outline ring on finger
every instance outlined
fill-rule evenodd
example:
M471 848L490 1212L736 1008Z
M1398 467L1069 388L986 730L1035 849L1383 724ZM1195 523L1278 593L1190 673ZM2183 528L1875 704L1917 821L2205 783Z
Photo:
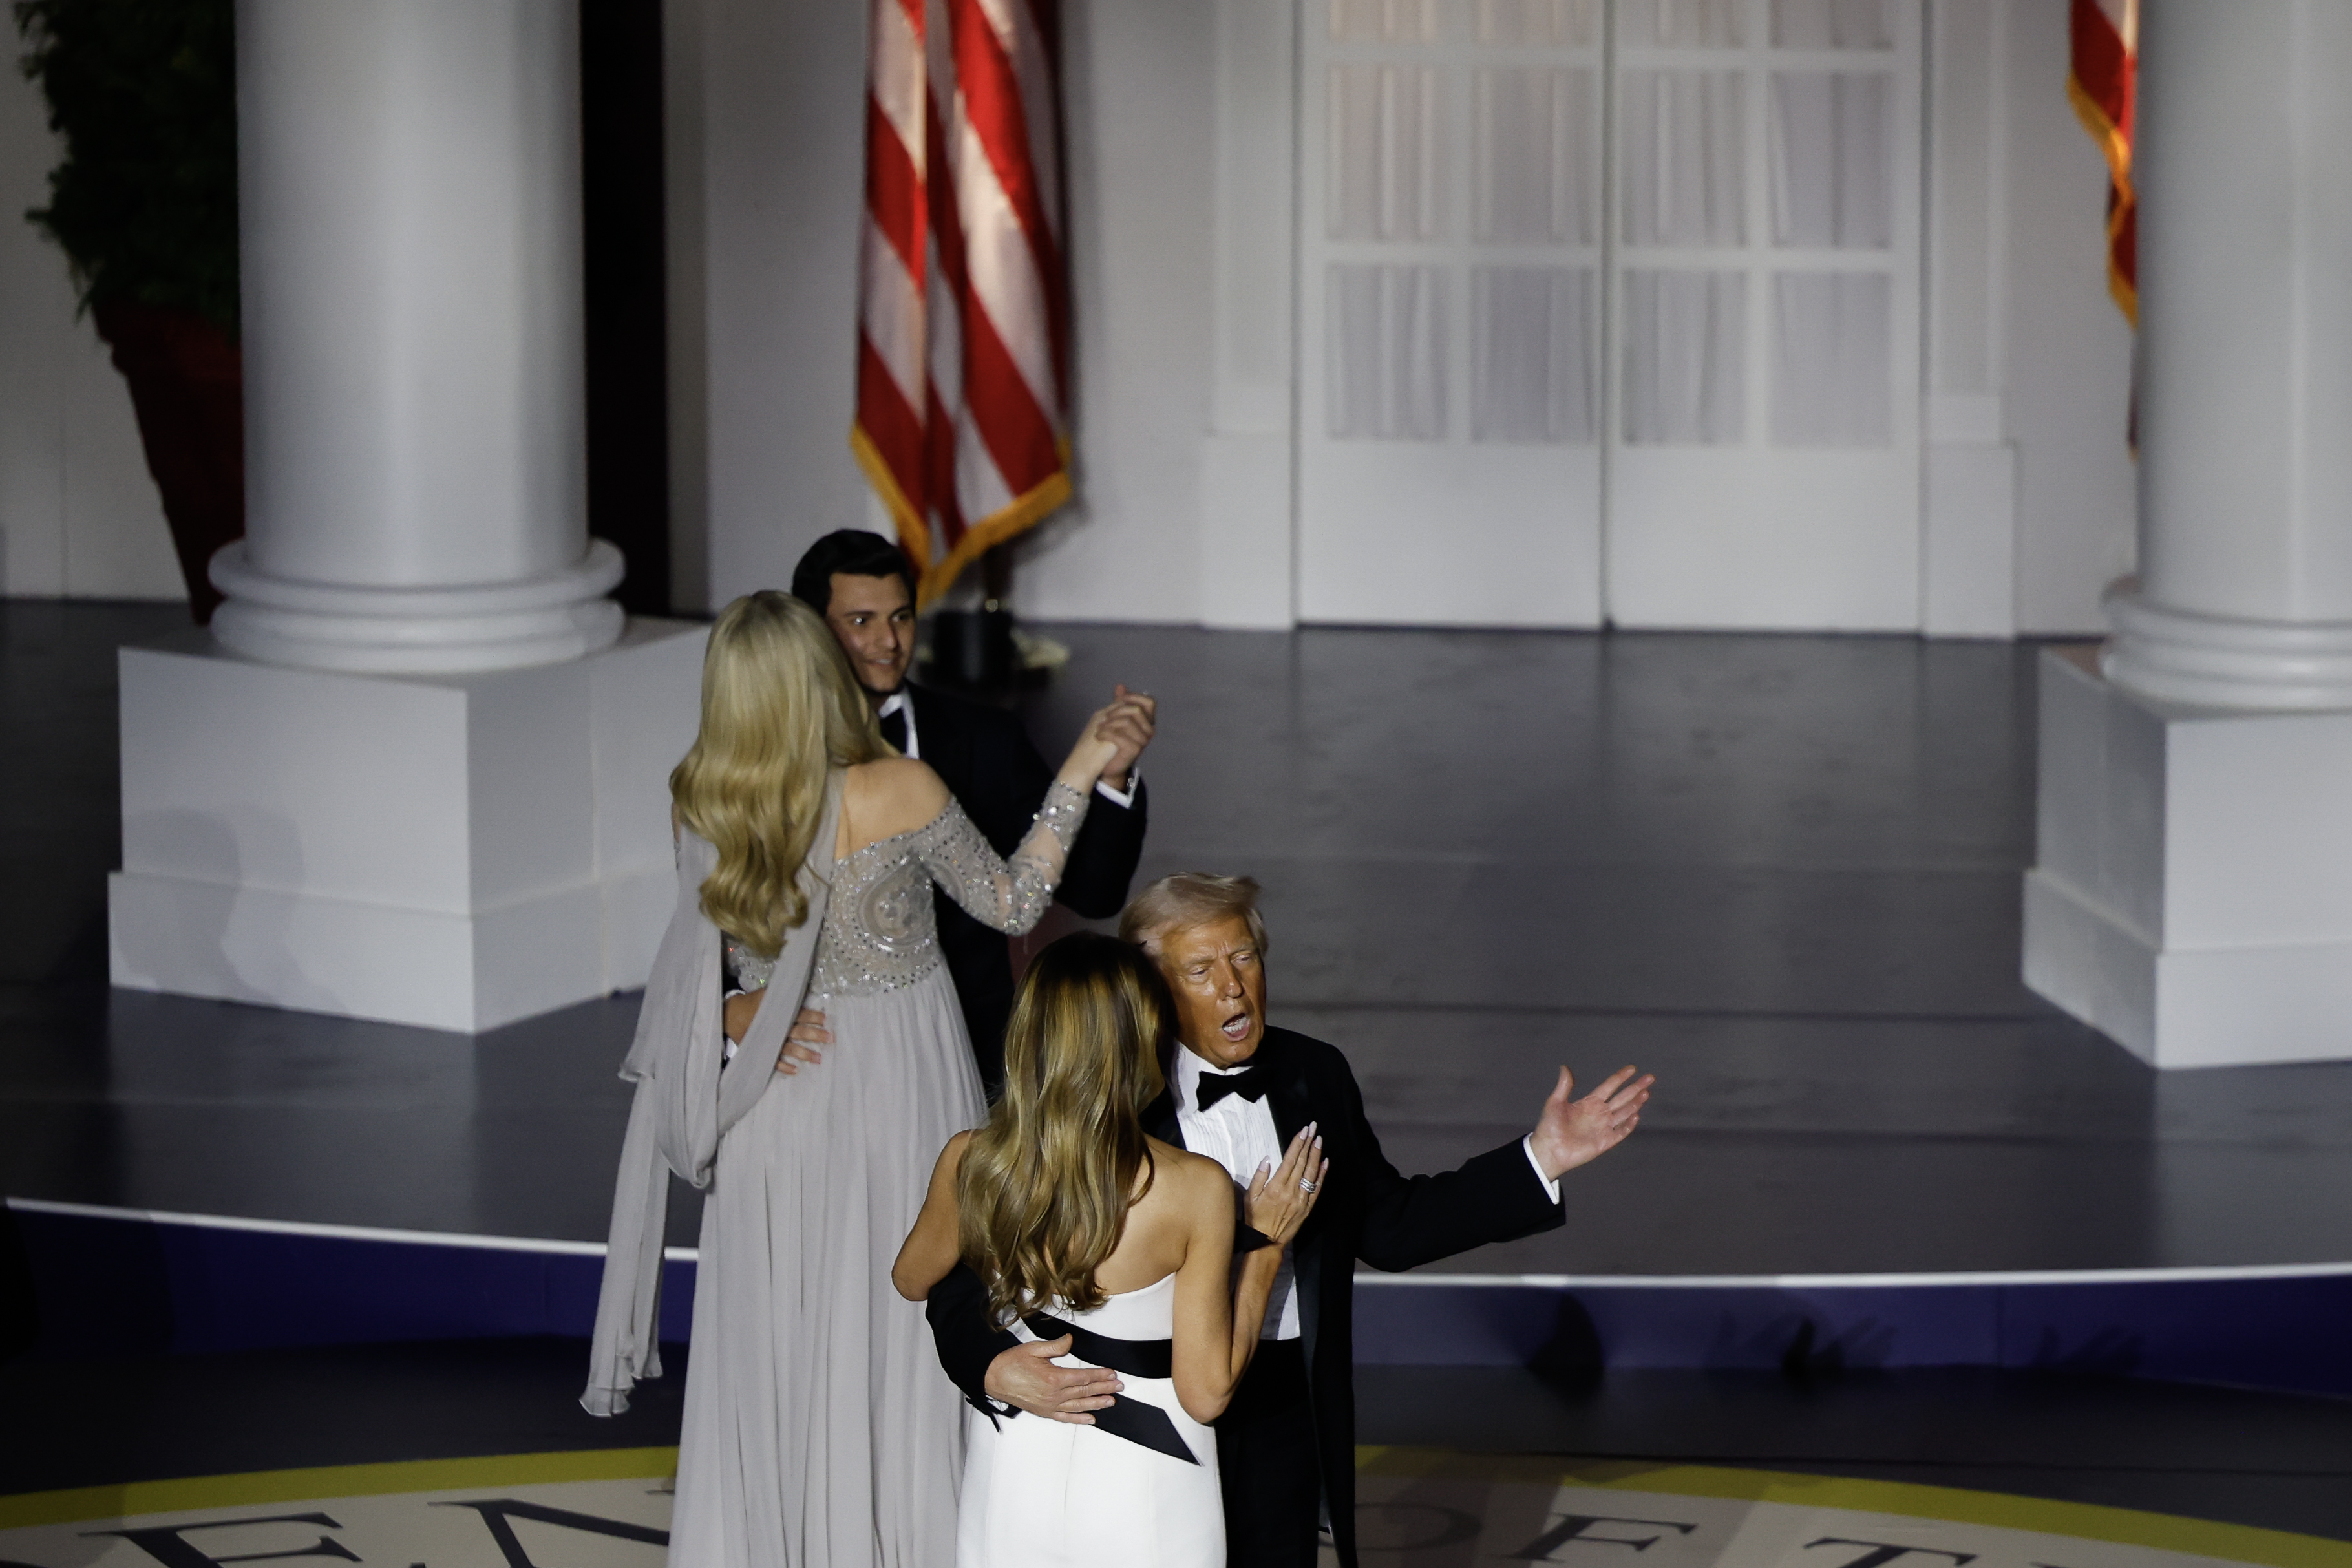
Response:
M1318 1190L1318 1184L1302 1177L1299 1181L1300 1189L1310 1195Z

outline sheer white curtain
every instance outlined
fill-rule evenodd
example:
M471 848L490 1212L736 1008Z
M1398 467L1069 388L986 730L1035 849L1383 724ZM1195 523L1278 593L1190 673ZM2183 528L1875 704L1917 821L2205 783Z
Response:
M1771 0L1771 42L1775 47L1788 48L1887 48L1893 45L1883 0Z
M1472 240L1484 246L1590 247L1599 238L1598 74L1585 68L1481 66L1472 72ZM1595 411L1597 279L1590 267L1499 265L1472 267L1469 277L1470 436L1475 441L1592 443L1599 425ZM1559 0L1486 0L1481 25L1509 24L1514 37L1573 45L1588 41L1591 10Z
M1440 77L1434 68L1360 62L1330 67L1326 214L1329 237L1338 241L1413 240L1433 237L1440 228Z
M1439 35L1439 7L1437 0L1328 0L1328 34L1333 42L1404 44L1434 42Z
M1745 436L1746 276L1743 272L1676 269L1628 269L1624 274L1623 325L1626 345L1622 417L1623 438L1630 444L1738 444Z
M1744 0L1621 0L1620 23L1622 42L1632 47L1735 47L1743 42L1738 26Z
M1647 247L1736 251L1746 244L1746 80L1737 70L1631 69L1623 72L1622 239L1635 255ZM1621 321L1623 338L1622 434L1629 443L1735 444L1744 438L1746 279L1739 271L1636 266L1626 269ZM1720 42L1735 37L1736 8L1685 0L1640 0L1629 7L1636 35L1664 43Z
M1598 42L1601 0L1476 0L1476 37L1481 45L1582 47Z
M1774 72L1770 79L1770 138L1774 245L1788 247L1885 249L1893 233L1887 115L1889 79L1884 74L1868 72Z
M1600 171L1593 152L1597 132L1598 95L1594 71L1582 68L1482 67L1472 72L1475 189L1472 236L1479 243L1586 245L1592 243Z
M1738 247L1745 240L1746 82L1738 71L1630 69L1622 73L1624 241L1631 246Z
M1474 268L1471 275L1472 386L1469 434L1475 441L1593 443L1599 427L1593 399L1595 275L1591 268L1495 267Z
M1891 278L1884 272L1784 272L1775 274L1771 437L1780 446L1878 447L1891 441Z
M1886 251L1894 227L1888 112L1890 79L1883 73L1853 71L1774 72L1769 84L1773 244L1789 250ZM1771 439L1782 446L1881 447L1891 441L1891 279L1885 272L1839 269L1774 274ZM1806 9L1804 37L1847 47L1855 39L1876 41L1880 23L1849 0L1814 0ZM1780 0L1785 22L1796 0Z
M1339 439L1441 440L1446 433L1445 367L1447 353L1444 268L1432 266L1333 263L1328 268L1326 284L1326 375L1328 435Z

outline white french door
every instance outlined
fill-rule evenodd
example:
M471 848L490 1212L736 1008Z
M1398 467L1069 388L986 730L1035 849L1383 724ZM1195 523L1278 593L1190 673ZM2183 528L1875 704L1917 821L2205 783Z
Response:
M1298 608L1304 620L1490 625L1914 629L1918 625L1919 3L1899 0L1307 0L1302 35Z
M1602 41L1598 0L1307 0L1303 37L1299 443L1299 612L1306 620L1588 626L1600 619Z

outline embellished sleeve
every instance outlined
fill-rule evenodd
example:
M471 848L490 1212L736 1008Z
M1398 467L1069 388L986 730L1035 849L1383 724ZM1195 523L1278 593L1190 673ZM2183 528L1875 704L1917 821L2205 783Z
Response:
M1070 848L1087 811L1088 796L1056 781L1051 785L1028 833L1008 859L1001 859L954 799L916 837L916 850L932 879L976 920L997 930L1019 935L1034 928L1054 899Z
M730 989L747 993L764 989L771 980L777 963L776 957L761 955L730 933L723 933L722 973L724 981Z

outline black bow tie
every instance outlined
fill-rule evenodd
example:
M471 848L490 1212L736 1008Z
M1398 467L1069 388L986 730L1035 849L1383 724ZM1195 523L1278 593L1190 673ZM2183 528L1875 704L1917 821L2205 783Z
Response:
M1269 1088L1268 1077L1262 1066L1254 1064L1236 1073L1227 1074L1203 1073L1198 1082L1196 1095L1198 1110L1204 1114L1228 1095L1237 1094L1253 1102L1260 1101Z
M906 720L903 709L881 718L878 722L880 731L885 739L895 748L903 752L907 736Z

